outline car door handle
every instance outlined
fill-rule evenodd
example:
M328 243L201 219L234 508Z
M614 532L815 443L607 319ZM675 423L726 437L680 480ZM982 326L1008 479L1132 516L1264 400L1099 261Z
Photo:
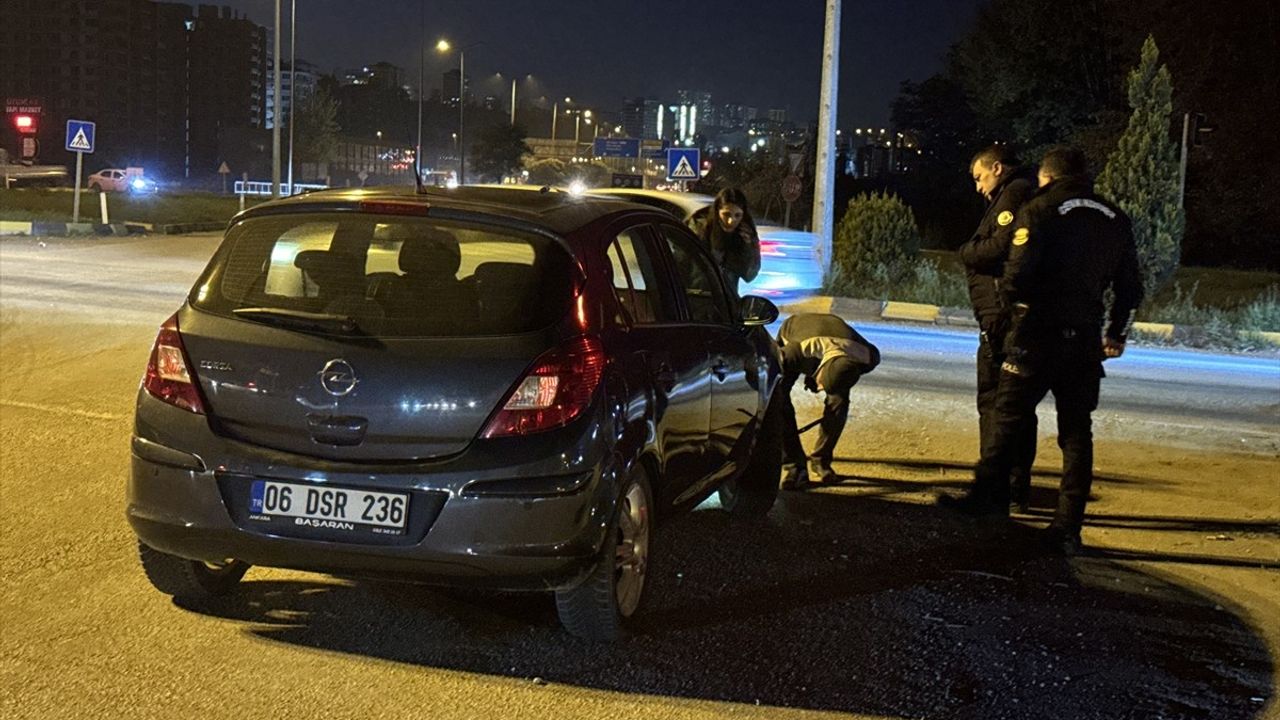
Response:
M712 373L716 376L717 380L724 381L728 375L729 365L722 359L717 359L713 364L711 368Z

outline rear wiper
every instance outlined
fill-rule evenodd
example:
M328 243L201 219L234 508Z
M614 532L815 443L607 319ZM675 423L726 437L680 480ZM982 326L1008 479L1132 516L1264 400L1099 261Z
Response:
M320 313L280 308L258 307L247 307L234 309L233 314L250 320L278 325L295 329L325 332L334 332L351 335L362 333L355 319L350 316L330 313Z

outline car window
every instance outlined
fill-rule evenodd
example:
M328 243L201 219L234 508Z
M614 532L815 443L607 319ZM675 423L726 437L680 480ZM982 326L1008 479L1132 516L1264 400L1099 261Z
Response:
M193 293L192 304L199 308L228 315L241 308L261 308L343 315L352 318L364 333L383 337L492 335L518 333L543 328L567 314L574 289L573 261L560 245L546 238L488 226L423 219L350 214L305 214L251 218L233 227Z
M677 276L681 282L691 321L705 323L730 323L730 316L717 271L711 261L697 249L695 238L685 230L667 225L661 225L660 232L670 249Z
M628 314L631 321L640 324L651 324L671 319L663 307L655 268L644 241L644 226L636 226L622 231L609 246L607 252L611 264L613 288L619 303Z

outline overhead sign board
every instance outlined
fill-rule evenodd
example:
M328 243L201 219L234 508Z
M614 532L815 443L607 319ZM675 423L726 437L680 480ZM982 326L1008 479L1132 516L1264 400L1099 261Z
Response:
M94 122L75 120L68 120L66 130L66 141L65 150L82 153L93 153L95 145L96 126Z
M667 181L697 181L700 177L700 150L696 148L672 148L667 151Z
M594 153L596 157L616 157L635 158L640 156L640 140L633 138L596 138L594 144Z

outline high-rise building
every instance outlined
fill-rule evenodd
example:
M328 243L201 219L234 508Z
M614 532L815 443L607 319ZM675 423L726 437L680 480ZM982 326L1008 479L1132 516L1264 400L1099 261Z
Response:
M658 128L659 122L659 115L663 112L662 102L642 97L625 98L621 113L620 122L627 136L635 138L655 139L660 137Z
M219 136L227 128L264 127L266 106L266 30L227 8L136 0L97 0L90 2L35 0L3 0L0 9L0 69L0 96L38 99L42 106L38 136L42 162L66 162L62 133L68 118L97 122L97 147L90 166L139 165L166 179L217 173ZM39 42L23 32L13 32L15 28L41 28ZM0 132L0 143L10 144L7 128Z
M300 102L316 90L320 75L317 66L304 60L299 59L291 78L290 67L288 61L282 61L281 66L282 71L281 82L282 111L286 123L292 112L295 102ZM271 83L267 83L267 94L265 127L273 128L275 119L275 107L273 87ZM296 81L296 88L290 83ZM268 58L270 66L270 53Z
M771 121L777 123L787 123L787 111L784 109L772 108L767 111L767 118Z
M704 129L718 124L714 107L711 101L711 93L704 91L679 90L677 94L678 104L696 107L696 113L692 113L697 119L697 127ZM690 135L695 134L690 131Z

